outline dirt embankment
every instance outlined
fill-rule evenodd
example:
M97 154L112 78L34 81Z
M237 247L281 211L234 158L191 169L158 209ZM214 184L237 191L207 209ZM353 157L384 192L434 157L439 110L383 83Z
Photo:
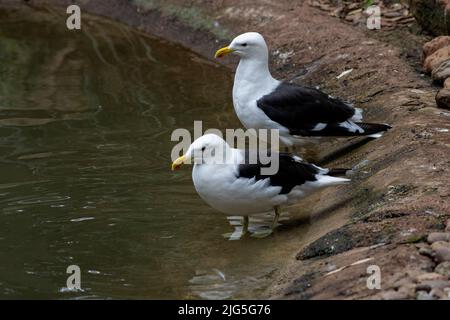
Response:
M390 123L394 128L381 138L345 152L337 152L331 157L325 157L331 150L338 151L340 144L324 145L316 154L329 166L352 166L359 163L359 167L348 190L329 189L321 196L334 206L328 209L312 210L310 222L325 213L340 218L329 224L316 220L317 234L307 246L299 247L286 267L275 275L273 285L264 293L268 298L336 298L341 299L370 298L430 298L442 296L445 288L450 286L445 278L431 273L437 265L433 251L425 240L429 233L443 229L445 220L450 218L449 198L450 194L450 112L436 108L434 97L437 90L430 86L430 80L417 71L419 58L417 45L423 38L407 34L408 30L395 34L354 27L309 6L306 1L270 0L264 1L244 0L201 1L189 2L180 0L156 1L96 1L75 1L86 11L112 18L187 46L207 57L212 57L215 49L227 43L233 36L246 31L258 31L264 35L271 49L272 70L277 77L304 84L318 85L331 94L353 102L364 110L366 121ZM369 290L366 285L368 265L377 265L381 272L381 290ZM292 223L281 228L280 232L289 232L296 224ZM54 4L67 4L73 2L62 0L47 1ZM237 60L230 59L223 62L232 67ZM350 73L338 79L338 74L351 69ZM27 1L34 6L45 1Z

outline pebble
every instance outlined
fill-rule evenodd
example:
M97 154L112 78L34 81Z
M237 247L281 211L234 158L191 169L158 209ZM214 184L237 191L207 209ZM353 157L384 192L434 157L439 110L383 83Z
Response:
M417 299L423 299L427 300L431 297L439 298L441 299L446 297L445 289L446 290L450 288L450 282L447 277L439 273L435 272L431 272L429 273L425 273L421 274L416 278L419 283L415 286L415 290L417 295Z
M445 278L444 276L438 273L434 272L429 272L431 273L424 273L418 276L417 277L417 281L420 282L427 281L444 280Z
M417 300L435 300L435 296L434 298L433 295L425 291L418 291L416 296Z
M445 288L444 291L446 294L447 295L446 300L450 300L450 286L449 288Z
M433 243L439 241L450 241L450 233L442 232L433 232L429 234L427 238L428 243Z
M448 287L450 287L450 284L448 280L428 280L430 281L425 281L422 283L421 284L428 286L433 289L444 289Z
M446 232L450 232L450 220L449 218L446 222L446 226L445 230ZM450 84L450 81L449 82Z
M435 98L437 106L440 108L446 109L450 109L450 88L442 88L437 94Z
M437 265L435 269L435 272L440 274L449 279L450 279L450 261L446 261Z
M405 281L406 283L398 288L397 292L403 294L405 299L409 299L414 296L416 291L415 288L416 287L415 284L411 283L407 283L407 281Z
M448 78L444 81L443 87L446 88L450 88L450 77ZM446 231L450 231L450 227L449 226L447 230L446 228Z
M430 258L434 258L434 251L430 248L423 247L419 249L419 254L426 256Z
M437 288L436 288L432 290L431 291L429 294L438 299L446 299L448 297L446 292L444 290Z
M435 260L438 262L450 261L450 242L438 241L432 244L432 249L434 250L435 254Z

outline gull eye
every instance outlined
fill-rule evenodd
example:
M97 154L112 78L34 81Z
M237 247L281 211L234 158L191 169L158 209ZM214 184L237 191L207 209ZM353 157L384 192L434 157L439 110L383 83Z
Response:
M201 150L203 151L201 152L204 152L206 148L204 145Z
M242 46L245 47L247 46L247 43L243 43Z

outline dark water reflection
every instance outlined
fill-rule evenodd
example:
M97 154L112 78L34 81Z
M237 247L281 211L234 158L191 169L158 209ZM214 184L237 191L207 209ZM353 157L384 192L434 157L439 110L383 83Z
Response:
M9 10L0 13L0 297L7 298L203 298L252 297L263 287L266 274L278 264L277 258L266 259L264 253L277 245L277 239L227 241L220 236L231 229L225 218L202 203L192 187L189 168L175 174L170 171L171 131L176 128L192 128L194 120L204 120L204 126L222 129L239 127L230 105L231 75L221 68L204 61L183 48L141 35L123 26L96 18L84 19L81 32L65 29L65 16L51 10L23 12ZM84 292L65 292L66 268L72 264L80 265Z

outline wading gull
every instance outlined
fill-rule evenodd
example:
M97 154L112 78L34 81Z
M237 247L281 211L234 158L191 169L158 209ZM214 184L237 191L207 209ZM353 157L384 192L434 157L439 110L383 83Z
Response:
M261 157L252 157L252 151L231 148L222 138L213 134L206 134L193 142L184 155L176 159L172 164L172 170L178 169L183 163L190 162L194 163L192 177L196 191L205 202L215 209L227 215L235 215L244 216L243 233L248 232L248 216L261 213L276 212L272 225L273 230L277 225L281 206L293 204L313 192L324 187L333 186L348 183L349 179L333 176L345 174L345 169L325 169L306 162L296 156L286 153L271 153L271 159L278 158L278 167L274 174L270 175L263 174L261 168L267 168L271 164L262 164Z
M235 76L233 90L233 102L236 113L243 125L248 129L279 129L281 142L288 147L316 141L319 137L369 136L376 138L389 129L389 125L362 122L362 110L328 95L315 88L297 85L280 81L273 78L268 68L268 48L264 39L258 32L248 32L236 37L229 46L220 49L216 52L215 57L222 57L231 53L238 55L240 59Z

